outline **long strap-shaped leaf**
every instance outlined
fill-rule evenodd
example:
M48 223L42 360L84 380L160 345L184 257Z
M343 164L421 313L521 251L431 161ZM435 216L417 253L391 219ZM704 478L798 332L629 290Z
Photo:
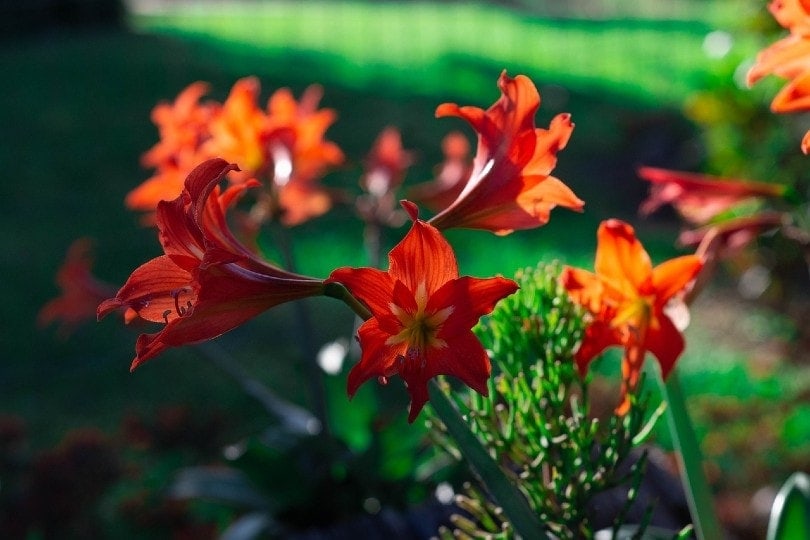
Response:
M780 490L773 505L767 532L767 540L790 540L804 538L810 533L810 476L800 471L791 475Z
M433 379L429 384L430 401L435 412L442 421L464 457L473 470L480 478L495 501L503 510L516 534L526 540L549 538L544 526L523 495L503 472L495 461L466 423L456 407Z

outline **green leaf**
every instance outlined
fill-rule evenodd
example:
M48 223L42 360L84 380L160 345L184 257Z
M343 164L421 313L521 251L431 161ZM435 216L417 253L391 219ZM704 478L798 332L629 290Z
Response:
M807 538L808 531L810 531L810 477L806 473L798 472L790 476L778 493L771 511L767 534L767 540L801 540Z
M548 538L545 528L523 495L507 477L474 433L472 433L457 409L434 379L429 384L430 402L436 414L443 422L464 457L486 487L497 504L501 506L515 532L523 539Z
M177 499L202 499L226 503L239 508L246 508L266 510L272 505L262 492L259 492L243 472L233 468L227 467L200 466L182 469L168 488L168 496Z

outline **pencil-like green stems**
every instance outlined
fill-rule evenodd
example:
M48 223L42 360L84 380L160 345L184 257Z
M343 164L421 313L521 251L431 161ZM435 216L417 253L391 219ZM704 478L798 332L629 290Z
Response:
M516 487L516 483L505 475L503 471L464 420L456 407L439 386L435 378L429 382L430 401L434 411L444 424L464 458L479 477L495 501L503 510L516 534L525 540L533 539L548 538L545 528L537 515L532 509L523 493Z
M680 464L682 480L696 533L699 540L709 540L723 538L722 531L715 512L711 492L703 470L702 455L688 412L677 373L672 371L665 382L661 380L661 387L668 405L668 423Z

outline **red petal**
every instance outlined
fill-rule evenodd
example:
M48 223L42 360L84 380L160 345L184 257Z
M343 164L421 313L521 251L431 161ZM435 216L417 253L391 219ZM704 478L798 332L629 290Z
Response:
M168 256L160 256L136 268L114 298L106 300L99 305L97 312L99 319L105 316L110 312L123 306L134 309L141 318L154 322L165 322L166 318L173 318L177 317L175 302L181 302L184 306L186 301L193 298L192 274L178 266ZM185 291L181 298L176 296L181 289Z
M408 421L412 423L428 400L427 382L432 378L438 375L447 375L455 377L474 390L483 395L488 395L487 381L491 372L491 368L488 356L479 341L470 331L454 337L452 341L448 341L447 346L439 348L434 347L427 350L424 366L418 364L419 360L405 360L400 370L400 375L407 384L407 390L411 397L411 402Z
M682 335L667 316L662 313L658 315L659 324L658 328L648 328L647 331L644 345L657 359L661 367L662 375L665 379L668 376L685 347L685 343Z
M594 320L586 329L581 345L575 354L575 359L581 376L585 377L590 363L594 358L602 353L606 348L622 344L620 337L616 331L609 326L609 324L600 320Z
M389 273L393 279L401 280L411 291L416 292L420 284L425 284L428 298L447 282L458 277L458 268L455 256L451 246L436 228L421 221L415 221L410 230L402 241L392 249L389 255Z
M348 375L347 386L347 391L350 397L354 395L361 384L372 378L382 377L389 377L397 372L396 366L397 356L403 354L406 346L405 344L390 346L386 344L386 340L390 337L389 333L380 330L376 319L372 318L362 324L358 330L358 335L362 351L361 361L353 367Z
M343 285L371 311L374 316L384 316L390 313L389 303L391 302L394 288L394 281L388 273L374 268L355 268L345 267L334 270L324 283L336 282Z
M452 307L453 311L442 325L437 336L447 341L458 335L468 333L483 315L490 313L494 308L498 301L515 292L518 288L517 284L512 280L501 277L483 279L464 276L445 284L429 299L426 309L426 313L434 313L447 307Z
M166 348L198 342L214 338L240 325L271 307L293 300L317 295L322 292L322 283L317 280L278 279L257 275L235 266L230 268L213 267L210 271L200 272L197 278L199 292L188 313L172 320L157 334L141 336L136 346L137 355L132 367L133 368L154 357Z

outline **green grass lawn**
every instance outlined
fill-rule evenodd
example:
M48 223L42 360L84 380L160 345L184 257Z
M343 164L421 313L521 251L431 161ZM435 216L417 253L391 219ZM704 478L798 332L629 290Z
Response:
M757 47L754 38L740 37L726 60L709 59L701 49L706 32L733 21L728 2L711 3L712 9L688 10L689 2L674 2L664 21L650 10L598 22L528 16L487 7L423 3L410 4L334 3L277 3L247 6L229 4L132 18L133 30L50 32L5 42L0 49L0 61L8 74L0 82L0 158L6 177L0 189L3 288L0 379L0 413L20 414L28 420L35 445L53 444L67 429L94 424L114 433L125 410L153 410L161 404L187 402L203 409L225 410L239 418L234 433L243 433L265 425L263 413L234 383L189 349L171 351L130 375L128 369L138 328L125 329L112 317L63 341L35 327L36 310L57 292L52 278L70 241L82 235L97 238L98 276L120 284L134 267L159 252L153 231L139 227L137 217L123 209L123 196L148 175L138 165L139 155L157 140L148 112L158 100L171 99L192 80L210 81L213 97L222 100L235 80L250 73L261 77L265 98L276 88L289 85L297 92L314 82L325 84L324 105L337 109L340 118L328 134L352 160L351 166L327 179L327 183L355 188L362 158L377 134L386 124L400 127L406 147L417 149L419 161L408 174L408 183L426 180L440 158L439 141L451 129L469 130L461 121L433 118L434 107L447 100L487 107L498 95L495 82L501 70L532 75L545 98L537 122L546 126L553 113L571 111L577 126L555 172L587 201L584 215L556 209L549 226L500 238L481 232L451 231L448 236L458 252L461 271L474 275L510 274L519 267L554 258L589 267L599 220L616 215L638 223L634 209L646 191L633 172L640 163L672 165L689 148L696 131L677 111L682 98L700 87L719 64L752 55ZM256 339L294 333L294 316L284 307L223 338L223 342L260 379L285 396L305 404L300 353L287 339ZM296 228L296 255L302 272L323 277L335 266L364 264L361 230L348 209ZM351 332L349 311L330 298L314 301L315 321L324 341ZM676 227L665 220L640 225L639 234L657 262L673 255ZM711 337L696 331L684 364L694 381L708 374L701 356L714 348ZM387 235L388 246L400 239L402 230ZM734 352L722 356L745 360Z

